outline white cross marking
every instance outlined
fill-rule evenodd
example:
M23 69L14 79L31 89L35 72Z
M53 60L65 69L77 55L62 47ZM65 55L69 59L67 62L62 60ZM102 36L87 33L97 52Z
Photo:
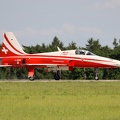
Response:
M6 47L3 47L2 52L4 52L6 55L8 51L7 49L4 48Z

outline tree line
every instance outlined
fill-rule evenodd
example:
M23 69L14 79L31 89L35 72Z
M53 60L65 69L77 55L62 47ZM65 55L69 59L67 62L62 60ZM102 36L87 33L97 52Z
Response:
M77 46L75 42L72 41L72 42L67 45L69 46L64 46L63 42L62 42L57 38L59 37L54 37L53 41L49 45L45 45L43 42L41 45L29 46L23 46L25 52L32 54L33 53L37 53L48 52L57 51L57 47L58 45L61 50L84 49L92 52L97 55L103 56L104 57L108 57L113 59L120 60L120 48L119 41L115 38L114 37L113 44L113 48L109 47L108 45L104 46L101 45L98 38L96 41L95 39L91 38L87 41L87 43L85 47ZM70 79L77 80L90 79L94 79L94 69L90 68L85 68L87 69L81 68L77 68L72 71L61 71L61 79ZM13 68L3 67L5 68L0 68L0 79L27 79L27 69L23 68ZM99 69L99 78L102 79L120 79L120 68L111 69L105 68L103 69ZM43 69L35 69L35 75L36 79L53 79L53 72L47 72Z

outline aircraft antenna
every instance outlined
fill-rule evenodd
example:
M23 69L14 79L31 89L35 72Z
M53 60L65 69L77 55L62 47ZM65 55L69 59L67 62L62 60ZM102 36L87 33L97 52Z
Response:
M61 49L57 46L58 51L61 51Z

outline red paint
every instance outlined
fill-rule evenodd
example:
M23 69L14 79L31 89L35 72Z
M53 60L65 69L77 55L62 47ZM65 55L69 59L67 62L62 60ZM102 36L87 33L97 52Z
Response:
M11 44L9 39L8 38L6 34L4 34L4 38L9 45L17 52L19 53L17 54L16 54L12 52L8 49L8 46L5 46L3 42L2 45L2 50L3 48L7 49L7 54L1 50L0 52L0 56L2 59L1 64L5 66L10 65L13 67L27 68L28 70L28 76L33 76L34 74L34 68L46 68L46 67L51 65L52 66L56 66L56 68L60 66L66 66L70 69L68 70L73 70L73 68L115 68L116 66L108 64L112 62L112 60L108 59L101 60L101 56L100 59L97 59L88 55L86 59L86 54L84 58L80 58L80 55L72 56L68 56L68 52L63 50L62 55L53 55L49 54L49 55L30 54L26 54L19 51L16 47ZM17 55L20 54L22 55ZM118 64L117 62L116 64Z

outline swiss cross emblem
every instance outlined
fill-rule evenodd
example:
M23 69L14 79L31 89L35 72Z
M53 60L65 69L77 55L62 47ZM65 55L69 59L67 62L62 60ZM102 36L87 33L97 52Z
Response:
M4 46L2 49L2 53L3 51L6 55L8 51L7 48L6 50Z

